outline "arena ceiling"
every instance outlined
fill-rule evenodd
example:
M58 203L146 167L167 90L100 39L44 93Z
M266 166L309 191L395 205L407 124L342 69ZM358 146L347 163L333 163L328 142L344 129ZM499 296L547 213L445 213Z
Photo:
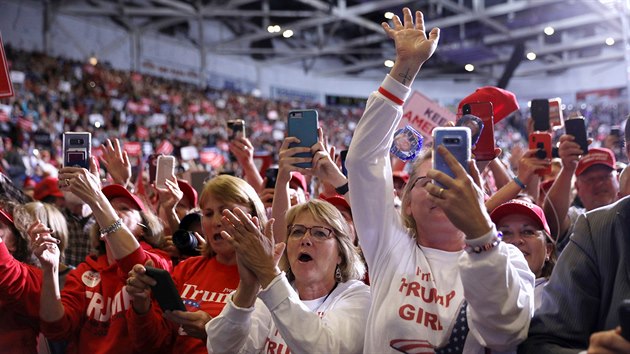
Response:
M404 6L424 11L427 28L440 27L442 31L439 51L423 68L423 76L462 79L481 76L503 87L512 76L546 75L563 72L569 68L625 60L623 38L628 16L626 0L300 0L122 0L115 1L94 0L43 0L51 11L82 17L105 16L129 31L154 31L188 40L208 55L243 55L267 64L299 65L304 71L317 75L334 77L344 75L368 76L372 74L380 76L387 70L384 65L385 60L394 58L394 47L379 25L388 10L398 14ZM218 40L208 34L192 37L190 33L199 33L202 21L219 21L232 32ZM268 26L280 25L280 32L269 33ZM474 72L465 71L465 64L474 64ZM536 53L536 60L526 59L529 52ZM286 38L282 34L287 30L293 31L293 36ZM553 34L544 33L545 27L553 27Z

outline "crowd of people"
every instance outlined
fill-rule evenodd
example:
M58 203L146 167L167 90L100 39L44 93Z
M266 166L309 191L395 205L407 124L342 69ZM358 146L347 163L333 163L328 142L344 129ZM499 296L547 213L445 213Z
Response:
M289 136L276 143L273 130L284 128L274 124L297 104L211 90L199 91L189 85L67 61L12 51L13 67L28 73L17 97L1 107L10 113L0 124L5 138L0 183L0 353L582 353L630 353L630 339L621 336L629 322L617 313L630 296L628 277L630 172L618 159L630 156L630 148L612 151L630 137L630 127L584 152L573 136L557 131L558 158L539 157L536 149L511 150L508 157L482 161L459 161L445 146L427 146L405 167L389 151L415 78L438 47L440 29L425 30L423 15L405 8L402 15L381 26L396 45L396 63L363 108L339 110L321 106L317 144L299 147L299 139ZM175 169L160 187L148 182L148 168L137 168L120 142L150 139L155 147L163 141L173 143L175 155L181 146L221 144L232 165L207 180L199 194ZM89 158L89 168L59 165L59 134L67 130L90 131L102 154ZM518 107L516 102L493 106L499 147L505 123ZM267 149L276 159L275 174L261 173L254 162L254 150ZM223 123L235 116L246 118L250 134L227 136ZM37 170L28 170L23 162L24 149L38 149ZM168 304L163 300L169 285L160 274L169 274L180 300ZM452 174L433 168L437 159L443 160ZM159 124L146 125L157 113L167 118ZM94 123L93 114L100 114L104 124L96 130ZM533 133L531 125L524 123L525 134ZM345 161L340 152L348 147Z

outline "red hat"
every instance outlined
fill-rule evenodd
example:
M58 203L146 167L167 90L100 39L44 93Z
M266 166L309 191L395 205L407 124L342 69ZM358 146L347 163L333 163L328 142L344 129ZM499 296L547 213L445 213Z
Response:
M34 189L37 184L37 182L29 176L26 176L24 180L23 187L25 189Z
M58 184L58 178L50 176L43 178L40 182L35 185L34 189L34 193L33 198L40 201L47 197L52 196L56 197L63 198L64 196L63 192L59 189Z
M0 222L1 222L8 226L14 226L14 221L12 215L5 211L1 209L0 210Z
M298 172L293 171L295 172L291 172L291 174L290 185L292 184L291 183L295 183L300 187L304 190L302 191L308 192L308 189L306 179L304 175Z
M543 228L550 235L550 230L543 211L539 206L523 200L517 199L513 199L495 208L490 214L492 221L496 224L504 217L509 215L516 214L526 215L539 223L539 226Z
M602 165L610 167L612 169L616 169L616 162L614 154L610 149L604 148L590 148L587 155L584 155L579 161L575 173L576 177L580 175L592 166L597 165Z
M465 104L477 102L490 102L493 104L494 122L495 124L515 111L519 109L519 106L515 96L512 92L499 88L491 86L486 86L477 89L474 93L466 97L459 103L458 112L462 112L463 106Z
M404 171L393 171L393 175L392 173L393 179L400 179L405 183L407 183L410 177L408 173Z
M110 202L112 199L119 198L124 198L130 201L136 207L141 211L145 211L144 204L140 198L134 195L121 185L117 184L112 184L102 188L102 192Z
M339 195L335 195L327 197L322 195L320 195L320 199L324 200L336 207L338 210L343 211L347 211L351 212L351 208L349 204L346 200L346 199Z
M177 181L179 189L183 192L184 197L188 199L191 204L193 208L197 206L198 196L198 194L196 190L186 181L178 179Z

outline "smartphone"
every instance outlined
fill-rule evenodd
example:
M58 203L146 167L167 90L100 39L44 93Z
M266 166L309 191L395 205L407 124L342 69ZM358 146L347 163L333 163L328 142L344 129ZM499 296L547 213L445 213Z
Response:
M619 306L618 310L619 316L619 322L622 330L621 335L625 340L630 341L630 299L624 299Z
M549 99L533 99L531 102L530 112L532 118L534 122L534 131L548 131L550 128L550 114Z
M174 310L186 311L186 309L179 294L171 275L165 270L147 266L145 266L146 274L156 280L156 285L152 287L153 295L162 309L163 311Z
M300 143L292 143L290 147L310 147L317 143L318 139L318 114L316 110L300 110L296 111L290 111L288 117L288 136L297 137L300 141ZM305 163L298 163L294 165L303 168L312 168L312 162L307 162ZM312 159L313 154L309 152L304 153L295 154L295 157L311 157Z
M245 137L245 121L241 119L236 119L238 120L229 120L227 121L227 125L228 135L230 140L234 140L237 136Z
M494 127L493 104L490 102L476 102L467 104L462 107L464 115L470 114L481 119L483 123L483 127L479 133L479 137L473 150L476 160L483 161L487 161L492 160L496 157L495 152ZM471 136L474 136L476 132L471 130Z
M163 154L152 154L148 156L149 174L149 183L155 183L157 167L157 158Z
M265 171L266 183L265 188L275 188L278 172L278 167L270 167Z
M157 159L157 166L156 171L155 186L158 188L166 188L165 181L169 178L174 174L175 161L175 157L171 155L160 155Z
M565 130L566 134L569 134L575 137L575 142L579 144L581 149L583 150L584 154L588 154L588 145L586 129L586 125L585 121L583 117L578 117L574 118L568 119L565 122Z
M549 105L549 117L550 125L553 129L562 127L564 123L563 116L563 112L561 108L561 99L559 98L548 99Z
M545 159L550 160L552 157L552 151L551 134L547 132L534 132L529 137L529 149L537 149L536 157L540 159ZM535 170L539 176L543 176L551 173L551 164L547 168Z
M441 155L437 151L437 147L440 145L444 145L455 157L469 174L469 167L468 163L471 158L471 130L467 127L436 127L432 132L434 144L433 168L447 174L455 179L455 175Z
M87 132L63 132L63 150L64 158L63 163L64 167L81 167L89 169L89 162L91 154L91 133Z
M346 166L346 159L348 151L347 148L346 150L342 150L340 153L340 157L342 172L346 177L348 176Z

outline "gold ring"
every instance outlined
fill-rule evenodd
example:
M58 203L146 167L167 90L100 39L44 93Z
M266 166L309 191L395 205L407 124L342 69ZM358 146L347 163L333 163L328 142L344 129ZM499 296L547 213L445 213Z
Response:
M70 186L70 180L69 179L65 179L65 183L66 187Z
M438 196L441 200L443 198L442 196L444 191L446 190L444 188L440 188L440 190L438 194Z

